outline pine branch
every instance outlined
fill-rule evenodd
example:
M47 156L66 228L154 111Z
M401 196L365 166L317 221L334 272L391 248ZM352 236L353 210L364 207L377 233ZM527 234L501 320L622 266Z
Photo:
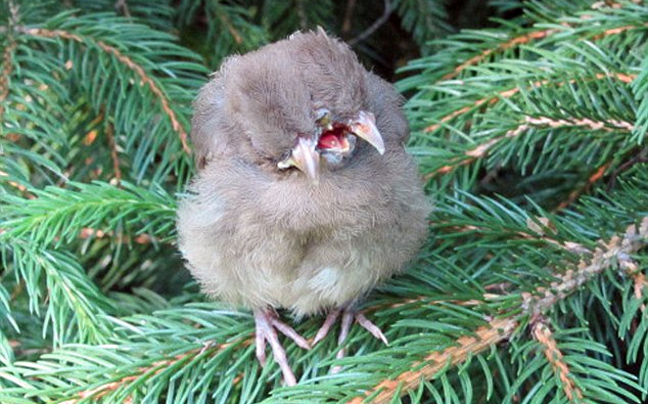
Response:
M196 73L204 74L207 70L195 63L196 55L172 42L173 37L110 15L68 18L72 13L62 13L49 18L45 23L46 27L22 25L17 26L11 31L22 40L16 50L15 64L23 64L19 72L29 77L16 77L12 91L16 93L9 104L12 113L8 115L11 129L26 138L20 142L27 143L27 139L41 140L36 147L47 148L45 156L29 155L31 159L61 176L72 153L61 153L61 147L78 151L77 137L67 135L81 129L76 125L83 125L90 106L98 116L105 115L115 131L115 148L124 152L128 165L135 169L126 171L131 179L141 183L147 177L168 179L170 174L187 174L191 163L184 127L188 119L192 88L197 89L205 80ZM23 108L30 112L35 108L32 99L47 106L26 117ZM19 98L21 87L34 94L31 99ZM69 170L74 174L85 171L77 166ZM34 9L25 8L23 14L30 16ZM102 29L97 29L96 18L101 19ZM33 82L44 83L35 91ZM76 82L67 79L76 76L80 79ZM77 105L69 106L69 100L74 100ZM41 53L36 57L24 57L36 53ZM38 77L31 72L40 69ZM178 60L168 60L172 54ZM66 87L62 83L75 85ZM97 56L88 57L91 52ZM78 180L88 180L77 176Z
M589 262L585 261L581 262L575 271L569 270L558 278L562 281L553 284L548 288L540 287L536 291L544 296L534 297L527 295L523 296L524 300L523 308L534 316L539 316L549 308L554 306L557 302L590 280L596 275L612 267L619 261L635 253L644 247L645 240L648 239L648 217L644 217L641 221L639 226L633 225L628 226L623 237L615 236L607 243L600 239L597 243L602 246L593 251L593 256Z
M191 100L207 75L227 54L254 49L266 41L316 23L335 33L344 10L332 2L214 1L185 0L152 4L146 1L10 2L0 6L2 53L0 84L0 205L3 270L0 281L0 403L185 403L230 402L298 403L311 402L451 402L455 403L642 402L648 392L648 361L643 353L648 340L647 285L648 217L644 196L648 191L645 138L648 116L647 5L637 0L564 2L560 0L492 3L503 12L513 7L519 13L492 29L462 32L426 45L448 28L443 2L399 1L392 3L411 37L398 37L398 45L418 40L421 54L438 51L408 64L409 76L398 85L408 92L407 112L413 131L410 148L419 160L436 207L430 218L431 238L410 270L378 288L360 309L385 331L391 345L385 346L361 329L353 329L341 348L332 334L308 352L286 342L290 362L301 382L293 388L281 387L279 368L271 361L262 369L254 358L252 316L215 303L208 303L188 277L173 246L175 211L174 191L183 188L192 171L186 142ZM374 5L350 0L342 30L371 25L361 14ZM323 320L316 317L296 323L297 332L312 338ZM378 58L394 56L377 46ZM188 47L206 55L204 63ZM349 356L336 358L340 348Z
M211 341L207 341L202 347L193 349L171 358L157 361L146 367L139 368L137 373L132 375L123 377L116 381L101 385L93 389L84 390L77 393L78 399L74 399L63 401L62 404L78 404L92 400L99 400L108 395L123 388L128 385L140 379L154 376L163 370L169 368L175 368L186 365L190 360L200 360L205 358L212 357L236 344L231 343L215 344ZM243 346L252 344L253 339L251 338L243 342ZM237 380L235 378L232 383L237 384Z
M494 343L510 338L524 319L532 313L541 313L550 310L598 274L613 267L619 258L630 256L645 246L648 239L648 217L644 217L639 226L632 225L628 227L623 237L613 237L608 243L600 239L596 244L602 245L594 251L591 259L582 262L575 272L568 271L563 275L554 275L558 280L552 283L551 288L538 288L534 294L521 295L524 299L523 311L511 317L505 317L500 320L491 320L491 325L476 330L476 335L482 338L462 337L458 340L459 347L428 354L424 363L428 364L416 371L407 371L395 379L396 383L384 381L377 385L377 389L385 387L390 388L381 390L386 397L405 392L404 386L397 386L398 382L407 381L407 388L415 388L421 381L421 376L428 378L438 376L438 372L447 370L448 361L455 364L473 357L467 353L477 354ZM79 391L73 402L85 402L80 398L101 397L120 399L140 397L130 386L139 386L143 380L156 380L160 369L170 369L165 379L182 367L196 368L194 364L190 366L186 361L193 357L192 361L207 361L209 355L224 355L230 345L215 342L211 339L201 343L200 347L190 348L172 357L164 356L133 363L139 369L135 378L129 369L125 375L110 379ZM164 328L155 333L139 331L135 334L155 338L171 332L179 336L177 329L164 320L154 320L150 317L151 325L158 323ZM185 327L188 336L208 335L209 329L195 329L188 323ZM252 342L249 336L234 344L240 350ZM128 332L134 331L133 326L122 323ZM200 383L191 387L192 391L204 385ZM233 327L217 328L235 332ZM494 331L499 327L506 328L502 333ZM179 314L177 318L186 319L187 315ZM244 325L244 329L251 330L251 325ZM240 357L238 364L245 361L244 357ZM404 304L412 308L411 301ZM228 378L227 384L235 380ZM487 300L501 300L491 297ZM228 355L237 354L229 351ZM134 318L135 324L140 322ZM434 363L428 362L434 358ZM299 392L292 390L298 396ZM420 305L421 301L413 304Z
M32 244L60 246L64 243L72 243L80 236L88 235L86 230L89 226L96 233L99 228L105 233L110 229L124 229L139 223L140 228L135 232L140 234L147 233L164 239L171 236L175 214L175 200L162 190L152 191L144 190L124 182L121 189L102 183L87 184L75 183L68 183L69 189L52 187L42 190L32 190L36 198L26 200L8 195L3 198L8 205L3 210L6 218L4 231L0 235L0 240L10 240L16 238L29 237Z
M495 53L499 53L504 52L512 48L529 43L533 41L545 38L559 31L554 29L544 29L542 30L533 31L516 36L491 48L484 49L481 53L461 63L461 64L454 68L452 72L448 73L441 77L441 81L454 79L456 77L463 71L471 66L477 65L481 63L491 55Z
M460 55L463 61L449 72L443 74L443 70L434 69L439 66L445 69L454 65L455 61L440 62L446 60L447 55L439 54L411 62L407 70L423 68L426 72L436 77L435 82L450 80L459 76L468 77L474 74L472 67L505 57L525 45L537 43L536 47L547 47L559 45L567 31L576 35L575 41L600 41L633 30L645 30L648 25L638 17L642 13L627 2L623 5L605 5L601 7L583 7L586 3L574 3L567 6L570 10L540 10L544 5L540 2L531 2L526 5L531 10L533 27L529 29L522 24L508 24L505 30L468 31L455 35L450 39L440 40L436 42L451 49L453 57ZM547 28L546 25L558 25L554 28ZM420 80L421 77L413 77L412 80ZM409 83L410 79L402 82ZM576 17L570 16L576 13Z
M448 73L441 77L440 81L450 80L456 77L465 70L472 66L478 65L486 60L490 56L494 54L503 53L517 47L539 40L563 33L562 29L541 29L521 34L503 42L498 44L491 48L486 48L477 55L470 58L454 68L452 72ZM609 28L600 33L588 33L589 37L585 36L579 39L597 41L613 35L617 35L630 30L642 29L648 27L648 24L639 25L627 25L615 28ZM585 20L589 17L585 15L581 19Z
M366 392L364 398L357 397L350 403L360 403L366 400L376 403L389 403L396 397L416 388L424 381L433 379L446 370L447 366L454 366L487 349L510 338L515 333L519 333L519 327L528 315L535 320L531 330L536 339L546 347L545 355L559 374L566 394L570 401L582 398L582 392L573 383L569 377L569 371L564 363L547 326L538 319L543 318L543 313L553 308L560 302L576 291L585 283L591 280L593 276L612 267L619 260L634 253L645 246L648 239L648 217L644 217L639 227L632 225L627 228L624 237L614 237L607 243L602 240L597 241L602 247L596 250L588 264L584 260L576 271L568 271L563 275L555 275L558 280L552 283L550 288L538 287L534 294L523 293L522 313L512 317L490 320L489 325L475 330L474 337L462 337L457 340L457 345L443 351L430 353L420 364L413 364L414 371L408 371L380 383ZM484 296L483 301L495 299L491 296Z
M564 355L557 346L552 330L542 321L537 321L531 331L535 339L545 347L544 353L561 382L563 386L564 393L570 403L577 403L582 402L583 394L581 390L574 384L569 367L564 359Z
M31 311L38 315L42 291L39 280L46 278L47 295L44 300L49 301L45 315L43 330L45 334L50 326L53 333L53 341L55 345L71 341L94 343L106 342L110 333L106 323L101 317L105 315L109 304L85 274L74 258L65 253L35 247L24 240L13 239L11 244L2 244L1 248L6 266L10 261L17 279L24 281L30 300Z
M445 123L466 113L472 113L480 107L484 105L491 106L503 99L509 98L520 93L523 89L516 87L501 92L494 96L477 100L473 104L454 111L450 114L446 115L439 119L440 123L431 125L425 128L423 132L431 132L439 129ZM614 78L624 83L629 84L638 76L621 72L615 73L607 73L609 74L598 73L591 79L596 80L601 80L609 78ZM527 89L537 88L545 86L563 86L569 84L574 84L577 80L570 80L566 82L551 82L547 80L534 82ZM631 124L625 123L620 125L624 127Z
M350 404L359 404L368 400L373 403L390 403L396 397L418 388L419 384L426 380L431 380L449 366L455 366L509 338L519 325L513 318L506 319L495 319L489 322L488 326L481 327L474 332L474 336L460 337L457 341L457 345L440 352L434 352L425 357L423 362L411 364L415 370L402 373L392 379L383 381L370 390L365 392L365 397L357 397L349 401Z
M163 110L170 120L173 130L178 133L183 149L188 155L192 152L187 143L187 132L178 120L175 112L170 106L168 98L163 93L160 87L156 84L154 79L148 75L142 67L127 56L123 55L117 48L111 46L100 40L94 40L94 38L84 37L73 33L60 30L51 30L39 28L15 27L18 32L28 35L45 38L62 38L72 40L81 43L86 43L91 42L99 48L110 54L114 55L118 61L122 63L129 69L135 72L144 84L149 87L152 92L158 99Z
M637 110L638 118L635 126L635 130L632 140L638 143L642 143L648 130L648 58L645 57L640 68L640 72L637 78L633 83L633 89L637 100L640 103Z

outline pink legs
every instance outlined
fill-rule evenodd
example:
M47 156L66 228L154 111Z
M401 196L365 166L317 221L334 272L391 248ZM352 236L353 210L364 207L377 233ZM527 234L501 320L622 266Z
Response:
M266 343L269 343L272 349L274 358L277 363L280 367L286 385L291 386L296 385L296 378L289 364L285 350L279 341L277 331L292 339L299 347L306 349L310 349L311 345L291 327L280 320L275 312L269 309L263 310L255 310L254 313L256 328L256 356L262 366L265 366L266 360L266 352L265 354Z
M388 346L388 340L379 328L362 314L353 309L347 307L336 309L330 312L311 343L296 332L292 327L281 321L275 312L271 309L254 310L254 315L256 327L256 356L263 367L266 362L266 344L270 343L275 361L280 367L286 385L291 386L296 385L296 378L289 364L286 352L278 338L277 330L294 341L298 346L307 350L325 338L328 333L339 317L342 316L340 333L338 337L338 346L342 345L347 337L354 321ZM341 347L336 356L338 358L344 358L346 351ZM331 372L338 373L339 367L334 367Z
M362 313L358 312L353 309L346 307L331 311L318 331L312 343L313 346L326 337L326 336L339 317L342 315L341 326L341 330L338 339L338 346L341 346L346 339L350 330L354 320L361 326L372 334L376 338L380 340L386 345L388 345L388 340L379 328L372 322L365 317ZM339 359L344 357L346 353L344 348L340 348L336 356ZM332 373L337 373L340 369L336 367L332 369Z

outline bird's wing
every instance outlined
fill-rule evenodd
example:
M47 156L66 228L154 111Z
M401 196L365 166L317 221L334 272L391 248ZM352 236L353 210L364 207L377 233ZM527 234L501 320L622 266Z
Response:
M230 141L229 134L225 127L228 120L225 116L225 77L232 66L237 63L239 57L235 56L226 59L220 69L212 75L211 80L202 88L194 102L195 113L192 120L192 128L191 137L194 147L196 165L200 169L204 168L208 161L227 151L228 145Z

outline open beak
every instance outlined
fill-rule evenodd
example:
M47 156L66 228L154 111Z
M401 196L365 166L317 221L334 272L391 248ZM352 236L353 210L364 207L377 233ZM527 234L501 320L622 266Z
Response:
M360 111L358 118L350 123L349 126L351 132L358 137L362 138L370 144L382 155L384 154L385 150L384 142L376 126L374 115L370 112Z
M279 169L285 169L291 167L295 167L306 174L313 184L317 184L319 180L320 166L320 154L316 151L317 141L309 138L299 137L296 145L292 150L291 156L277 164Z
M321 117L316 121L321 130L315 138L299 136L296 144L293 148L289 157L279 162L276 166L281 170L295 167L304 173L313 184L318 184L320 173L320 161L322 156L331 164L339 163L344 157L350 155L354 149L356 137L363 139L371 145L382 155L385 151L384 141L376 126L374 116L371 112L360 111L357 118L347 124L335 123L330 118L330 114L325 110Z

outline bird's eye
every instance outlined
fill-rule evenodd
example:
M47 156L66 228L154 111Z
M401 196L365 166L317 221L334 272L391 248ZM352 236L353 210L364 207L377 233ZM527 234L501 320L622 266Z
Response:
M326 127L330 125L331 121L331 115L329 110L325 108L321 108L316 111L316 123L322 127Z
M279 162L286 161L291 157L292 153L292 151L290 150L285 150L280 156L278 160Z

